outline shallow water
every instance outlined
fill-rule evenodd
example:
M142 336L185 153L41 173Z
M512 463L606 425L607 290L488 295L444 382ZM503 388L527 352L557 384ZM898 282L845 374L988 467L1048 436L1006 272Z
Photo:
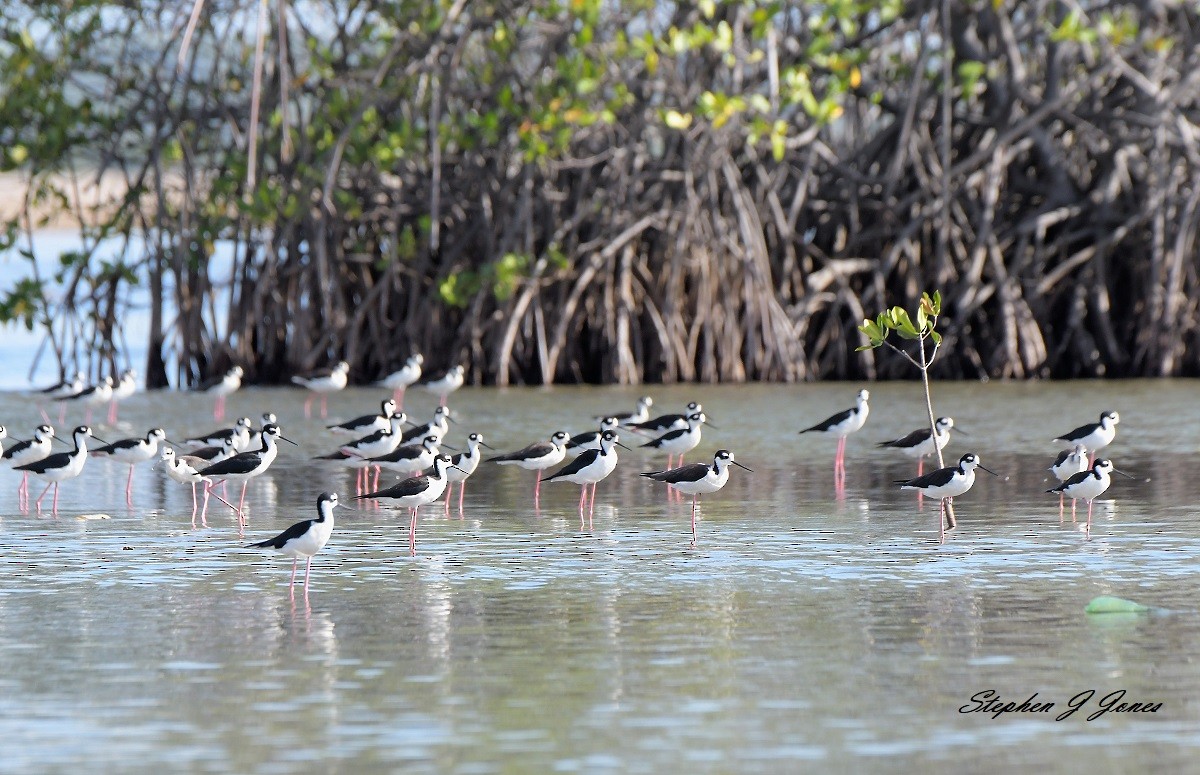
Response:
M853 403L854 384L645 388L664 412L701 399L713 423L693 461L725 446L755 473L735 470L726 489L702 500L697 546L690 547L689 501L668 503L663 487L636 477L661 461L626 451L614 476L600 486L593 524L581 529L574 484L546 484L539 511L531 507L533 473L485 466L469 481L463 517L436 504L421 511L416 558L408 555L407 517L390 509L339 508L332 541L313 563L311 592L288 598L288 559L242 548L310 515L319 490L353 494L353 476L306 461L336 446L317 421L303 420L300 391L247 390L230 398L230 412L255 415L272 408L300 449L285 446L273 470L249 488L249 527L241 539L228 509L212 501L208 528L190 528L191 492L148 468L136 471L133 510L124 507L125 466L92 459L81 477L63 486L58 518L18 513L13 472L0 475L0 770L30 773L88 769L272 773L368 768L426 772L734 772L1006 769L1071 763L1072 770L1185 769L1200 749L1198 593L1196 382L1151 382L938 385L939 409L972 435L954 435L947 458L972 450L1007 480L984 476L958 504L960 528L938 547L935 509L889 484L916 466L872 447L919 425L922 411L917 384L873 385L869 425L848 442L848 488L840 498L832 486L833 441L795 431ZM449 443L476 429L499 449L513 449L563 427L578 433L593 414L632 406L635 388L464 389L452 401L460 418ZM1042 491L1055 447L1047 440L1111 408L1123 416L1110 456L1139 481L1118 479L1097 509L1090 539ZM207 401L163 393L137 396L124 406L119 428L97 427L110 440L162 423L174 439L213 427ZM1017 703L1033 694L1056 705L1050 714L961 714L973 694L990 689ZM41 420L27 397L0 393L0 423L25 430ZM1101 696L1124 688L1124 701L1162 703L1154 714L1107 714L1088 722ZM1083 607L1102 593L1154 606L1151 614L1088 616ZM330 421L371 411L381 394L356 388L332 400ZM1073 695L1097 691L1077 714L1055 722ZM433 402L413 393L406 408L423 418Z

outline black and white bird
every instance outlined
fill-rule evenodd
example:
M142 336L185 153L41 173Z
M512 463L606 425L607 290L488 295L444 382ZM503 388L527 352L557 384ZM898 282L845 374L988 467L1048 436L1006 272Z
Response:
M356 499L388 499L400 506L407 507L410 511L410 553L415 554L415 534L418 508L434 502L444 494L448 483L446 473L452 465L451 458L444 454L436 457L433 462L432 472L404 480L388 488L357 496Z
M562 462L565 457L565 445L571 436L564 431L558 431L550 436L549 440L536 442L516 451L488 458L486 462L494 462L501 465L515 465L525 470L537 470L537 479L535 485L535 508L540 502L540 485L544 471Z
M1075 522L1076 501L1082 499L1088 503L1088 516L1086 529L1089 534L1092 519L1093 501L1107 490L1111 484L1111 473L1116 473L1131 479L1136 478L1117 469L1109 459L1096 459L1089 470L1074 474L1065 481L1045 492L1050 493L1061 493L1072 500L1072 521Z
M424 361L423 356L419 353L413 353L406 361L403 367L389 374L379 381L379 385L393 390L393 399L396 403L397 408L402 408L404 395L407 388L420 380Z
M268 540L252 544L247 548L266 548L273 549L294 559L289 587L290 594L294 594L294 584L298 561L302 557L306 559L306 571L304 581L304 590L307 597L312 557L322 549L330 539L334 526L334 516L333 511L338 505L338 495L334 492L322 492L317 501L318 517L296 523L276 536Z
M391 415L386 428L369 433L353 441L341 445L339 449L348 455L369 458L388 454L397 448L403 442L403 426L407 419L405 413L398 412Z
M137 389L137 380L136 371L132 369L127 369L122 374L113 389L110 400L107 420L110 425L115 424L118 419L118 404L135 394Z
M42 460L52 453L52 443L55 436L54 428L48 424L43 424L36 427L32 440L20 441L8 447L0 457L2 461L15 469L21 466ZM21 483L18 488L19 507L24 513L28 508L28 471L23 471Z
M59 414L58 421L61 425L65 419L65 399L82 391L86 386L86 377L83 371L76 371L73 379L69 381L65 380L39 391L41 395L58 403L59 407ZM43 418L49 423L49 417L42 411Z
M1067 433L1055 438L1054 441L1063 443L1069 446L1082 445L1088 450L1092 458L1102 449L1112 443L1115 438L1117 425L1120 421L1119 414L1115 411L1106 411L1100 414L1098 422L1083 425ZM1092 465L1091 459L1088 466Z
M481 433L470 433L467 439L467 450L456 454L451 457L452 467L446 471L452 494L453 484L460 483L458 509L461 516L463 508L466 480L474 473L482 459L481 447L489 449L494 449L485 443ZM448 510L450 497L446 501Z
M93 408L101 406L107 403L111 400L114 382L111 376L107 376L99 382L88 386L76 394L67 396L65 400L79 403L86 407L85 424L90 424Z
M835 482L839 488L844 486L845 476L844 454L847 436L861 429L865 423L869 413L869 390L863 389L858 392L855 407L845 410L799 432L801 433L820 432L838 438L838 445L835 457Z
M243 483L239 504L235 507L220 496L213 493L237 514L240 528L244 528L245 522L243 508L246 491L249 480L264 473L274 461L278 453L277 440L285 441L294 445L296 443L283 436L278 425L271 424L264 427L262 433L262 445L260 449L240 453L218 463L206 467L197 472L210 483L207 488L210 493L216 485L226 480Z
M600 449L585 451L563 468L546 478L546 482L559 481L568 481L581 485L581 497L579 506L581 521L584 515L584 504L588 485L592 485L592 493L588 512L590 516L594 511L596 485L612 473L617 464L616 447L629 448L619 442L619 434L615 431L606 431L602 434Z
M215 397L213 416L214 421L223 421L225 414L225 403L228 396L240 389L244 372L241 366L234 365L224 375L204 381L196 387L196 391Z
M649 419L649 411L654 402L652 398L648 396L643 396L638 399L636 411L630 412L625 412L611 413L608 415L597 416L595 420L601 420L606 416L612 416L616 418L620 427L628 427L634 424L644 422Z
M465 366L457 365L447 371L443 376L422 385L423 389L432 394L438 396L440 406L445 406L449 395L463 386L465 379Z
M342 423L325 426L332 432L338 434L359 436L390 428L390 419L397 409L397 404L395 400L390 398L381 402L379 414L367 414Z
M601 436L604 431L616 429L620 424L615 416L609 416L600 419L599 430L587 432L570 437L565 447L565 457L569 460L573 460L584 451L591 449L599 449Z
M208 446L189 451L188 456L205 461L209 465L215 464L238 454L238 450L235 447L235 439L231 437L226 439L219 445ZM261 446L261 439L258 445Z
M938 417L934 424L934 431L927 427L917 429L902 437L890 441L878 442L878 447L898 450L909 457L918 458L918 476L923 475L923 461L928 455L935 454L946 446L950 439L950 430L955 427L954 419L947 417Z
M666 414L638 423L625 424L627 428L633 431L657 436L674 430L688 429L688 419L691 415L702 411L702 405L697 402L690 402L687 406L687 412L680 414Z
M90 426L82 425L75 428L73 435L74 447L72 451L52 454L36 461L21 465L15 466L15 470L31 473L47 481L47 486L36 501L37 511L41 513L41 502L52 485L54 490L52 513L57 514L57 502L60 483L77 476L82 472L87 458L87 439L94 436Z
M251 444L251 429L252 423L249 417L240 417L232 428L218 429L208 433L185 439L182 444L193 447L199 447L208 446L222 448L226 440L232 440L233 449L237 452L258 448Z
M748 471L752 470L735 461L733 452L722 449L716 452L711 466L703 463L695 463L667 470L641 473L640 476L664 483L681 493L693 495L693 502L691 523L693 544L696 539L696 519L699 495L718 492L728 481L730 466L737 466Z
M975 469L979 468L995 476L999 475L981 464L979 456L973 453L966 453L960 459L957 465L938 469L928 474L908 480L894 480L903 489L918 490L925 496L940 499L939 526L939 541L944 543L944 535L946 502L969 491L975 482Z
M404 476L414 475L425 470L430 467L440 451L441 437L435 433L431 433L416 444L401 445L387 454L369 458L368 463L379 468L384 468ZM374 486L378 490L378 479Z
M204 483L204 478L200 475L199 470L206 467L210 464L207 460L190 455L177 455L176 451L169 446L164 446L161 453L161 460L169 478L181 484L190 484L193 498L192 526L195 527L196 514L198 507L196 485ZM204 507L201 513L202 525L208 526L205 518L209 496L209 491L205 488Z
M1073 475L1089 470L1087 447L1081 444L1076 444L1072 449L1061 451L1049 469L1059 482L1067 482ZM1060 491L1060 519L1062 518L1065 504L1065 494Z
M706 415L702 412L696 412L688 416L686 428L670 431L640 446L668 453L668 469L674 465L673 460L675 454L679 456L678 465L682 465L685 454L695 448L701 441L701 426L706 423Z
M347 386L350 367L346 361L341 361L329 370L322 370L303 375L296 375L291 378L292 382L308 389L310 394L305 403L305 418L311 417L311 405L319 395L321 399L321 416L323 420L327 415L327 399L328 395L342 390Z
M92 457L104 457L127 464L129 468L126 489L126 503L132 506L132 484L134 469L137 464L152 460L159 455L159 446L166 438L166 432L161 428L150 429L144 438L134 438L124 439L99 447L91 452Z
M428 423L414 426L403 432L401 439L402 443L407 443L414 440L418 440L432 433L438 434L442 439L448 435L449 428L450 410L447 406L437 406L434 411L433 419Z

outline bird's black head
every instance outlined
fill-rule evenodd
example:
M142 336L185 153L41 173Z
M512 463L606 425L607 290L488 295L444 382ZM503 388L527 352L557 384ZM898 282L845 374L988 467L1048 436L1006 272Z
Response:
M329 491L320 493L318 500L318 508L332 508L337 506L339 500L336 492L327 492Z
M688 403L687 407L689 414L700 411L702 408L701 404L693 401Z
M264 425L269 424L273 424L277 423L277 418L274 412L266 412L261 415L261 417Z
M43 424L38 426L35 432L35 436L39 437L50 437L54 436L54 431L53 427L47 424Z
M251 427L252 423L249 417L240 417L236 423L236 427L240 429L248 429Z
M1114 426L1120 422L1119 412L1109 410L1100 414L1100 422L1102 425L1106 425L1110 423Z
M570 435L566 432L561 430L554 433L550 438L551 442L558 445L565 444L570 439Z

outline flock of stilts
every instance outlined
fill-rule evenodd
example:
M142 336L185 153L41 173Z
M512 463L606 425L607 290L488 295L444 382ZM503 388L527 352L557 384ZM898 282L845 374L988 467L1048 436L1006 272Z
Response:
M35 429L33 438L6 447L1 459L23 475L17 496L22 513L29 511L29 473L48 482L35 504L39 515L48 490L54 489L52 512L57 513L59 483L80 475L89 454L129 464L125 499L132 506L132 476L136 465L159 458L171 480L192 486L194 527L198 510L204 526L210 496L217 498L237 515L240 536L245 527L245 497L248 483L271 467L285 438L273 414L265 414L257 430L245 416L229 427L182 441L178 452L160 427L152 429L142 438L123 439L89 450L91 409L109 404L108 421L116 421L118 402L136 392L136 375L129 371L116 381L109 377L93 385L84 385L82 377L41 391L46 397L87 407L88 419L73 430L71 451L52 453L55 431L48 421ZM491 449L479 433L469 433L465 449L452 456L442 452L451 420L446 398L463 384L464 369L458 365L440 378L420 385L441 399L429 423L415 424L400 409L406 389L421 380L423 359L414 354L404 367L376 383L395 392L380 404L380 411L326 427L330 434L347 439L333 452L316 459L356 470L356 500L385 501L410 509L409 546L414 555L418 509L444 497L448 513L455 483L459 484L458 507L461 514L466 482L484 460L481 448ZM684 464L684 456L699 446L702 426L712 426L699 403L690 403L682 413L650 417L653 400L645 396L634 411L597 417L597 430L573 436L562 430L518 450L493 456L485 460L538 472L533 495L537 507L542 482L567 481L582 486L578 507L581 521L592 519L597 487L616 467L622 431L643 437L641 447L667 453L667 467L639 475L668 485L671 496L692 495L691 539L695 542L699 495L717 492L727 483L731 466L746 469L729 450L719 449L710 463ZM1054 440L1069 445L1049 468L1061 484L1047 491L1060 493L1060 517L1067 497L1072 500L1072 519L1078 499L1087 501L1089 532L1093 501L1110 487L1110 473L1119 473L1108 460L1094 458L1095 453L1114 441L1119 415L1105 411L1097 423L1082 426ZM924 459L947 446L954 420L943 417L900 438L878 444L918 459L918 476L896 484L940 500L939 535L943 541L946 503L972 489L977 468L992 474L974 453L964 454L956 464L923 475ZM318 497L316 518L301 521L275 537L251 546L276 549L293 558L292 586L300 557L306 559L305 590L312 558L329 540L339 495L327 491ZM844 487L846 438L863 427L869 414L869 392L860 389L855 406L799 432L819 432L839 439L834 461L835 486ZM318 396L324 418L327 396L346 387L350 368L344 361L328 371L292 378L311 392L305 405L306 418ZM225 398L240 388L243 370L238 366L198 390L215 398L214 419L223 420ZM243 486L237 506L215 490L229 481ZM380 489L380 471L385 468L406 478ZM203 486L203 508L195 486ZM545 472L565 462L554 474ZM0 425L0 440L8 435Z

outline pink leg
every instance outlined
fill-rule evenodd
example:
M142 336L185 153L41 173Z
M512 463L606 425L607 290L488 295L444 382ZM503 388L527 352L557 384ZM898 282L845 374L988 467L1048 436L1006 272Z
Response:
M589 518L594 512L594 506L595 502L597 482L591 485L592 490L589 505Z
M132 482L134 470L132 463L129 467L129 475L128 473L126 492L127 504L132 505Z
M463 502L465 494L465 487L466 483L465 481L460 484L460 494L458 506L458 510L461 516L463 512Z
M587 486L586 484L581 487L581 496L579 504L579 512L582 520L584 512L584 505L586 498L587 490Z
M306 570L305 575L304 586L306 593L308 589L311 565L311 557L308 557L306 563Z
M946 503L945 499L940 499L939 520L939 544L944 543L945 533L945 513Z
M442 407L446 406L447 399L447 395L441 395L439 401L439 406L443 406Z
M91 406L88 406L85 413L85 425L91 425L92 410Z
M918 469L918 477L923 476L923 466L924 458L923 456L919 458ZM922 492L918 494L923 494Z
M1074 498L1072 501L1072 522L1075 523L1076 521L1076 501Z
M1062 524L1064 518L1065 496L1064 494L1060 492L1060 524Z
M381 473L381 466L375 466L374 490L378 490L379 486L379 482Z
M305 415L306 419L311 417L311 407L312 403L315 398L315 394L310 393L310 394L305 403Z
M410 555L415 557L415 533L417 522L417 508L413 507L411 511L409 543L410 547Z
M540 483L542 476L542 470L538 468L537 475L537 479L535 485L535 507L539 504L540 500Z
M117 417L117 402L114 400L110 402L107 421L111 425L116 423Z
M324 393L321 396L321 418L324 419L327 417L327 397Z
M450 504L452 497L453 484L452 483L447 486L451 490L446 495L444 499L444 514L446 518L449 518Z
M66 405L65 401L59 401L59 413L58 424L63 425L65 421L65 417Z
M406 388L402 387L396 393L397 411L401 410L403 406L403 402Z
M294 586L295 577L297 566L298 558L293 558L293 565L289 587L290 588Z
M59 492L59 483L55 481L54 486L54 493L53 498L52 513L57 516L57 503Z
M43 499L54 483L48 484L39 497L36 502L37 511L40 515L41 509L41 504Z
M1092 513L1093 501L1088 499L1088 512L1086 528L1086 532L1090 534L1090 528L1092 521Z
M202 526L207 527L206 514L210 495L207 481L204 484L204 499L201 514L201 522Z

